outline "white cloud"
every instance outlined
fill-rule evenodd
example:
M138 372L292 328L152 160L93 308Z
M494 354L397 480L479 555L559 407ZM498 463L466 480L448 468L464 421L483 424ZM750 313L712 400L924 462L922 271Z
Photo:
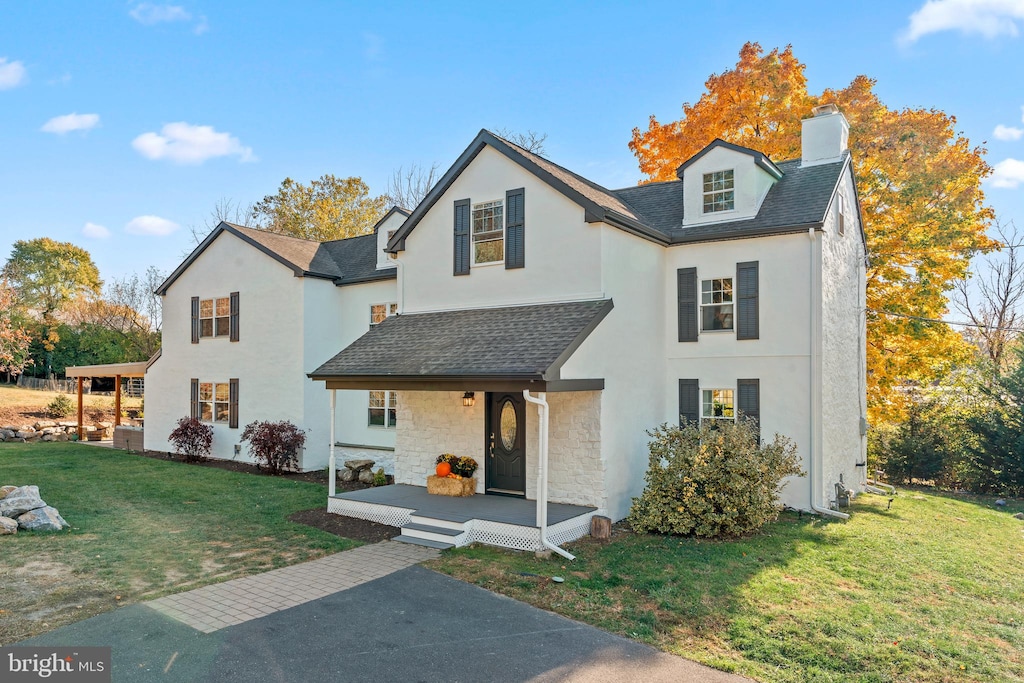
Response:
M193 33L198 36L205 34L210 28L206 15L200 15L198 22L194 28Z
M21 85L27 81L26 69L21 61L8 61L8 58L4 57L0 59L0 90L10 89Z
M1024 183L1024 161L1008 158L995 164L993 172L989 179L989 183L994 187L999 188L1014 189Z
M145 2L136 6L129 12L130 16L143 25L152 25L165 22L188 21L192 18L190 13L181 6L171 5L161 5Z
M99 239L105 239L110 237L111 235L110 231L105 227L91 222L87 222L82 229L82 234L88 238Z
M125 225L125 231L130 234L138 235L159 236L165 236L170 234L179 229L180 226L172 221L156 216L151 215L137 216Z
M1024 135L1024 129L1005 126L1000 124L995 127L992 135L997 139L1003 141L1013 141L1020 140Z
M183 164L199 164L211 158L226 156L237 156L241 162L256 161L251 148L243 146L237 138L227 133L215 131L211 126L192 125L184 122L177 122L164 125L160 133L150 132L144 133L133 140L132 145L138 152L147 158L155 160L166 159Z
M99 124L100 118L98 114L83 114L71 113L71 114L54 117L49 120L41 127L40 131L59 134L63 135L69 132L77 130L88 130L95 127Z
M1017 22L1024 19L1024 0L927 0L924 5L909 17L909 24L899 38L900 42L906 45L914 42L925 35L952 30L956 30L968 35L977 34L989 39L1004 35L1015 37L1019 34Z

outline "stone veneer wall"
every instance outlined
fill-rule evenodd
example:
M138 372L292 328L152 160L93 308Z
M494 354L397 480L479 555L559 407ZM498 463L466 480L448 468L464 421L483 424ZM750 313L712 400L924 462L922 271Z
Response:
M469 408L462 405L463 392L417 391L399 391L397 397L397 424L394 473L396 483L425 486L427 476L434 473L437 455L446 452L474 457L480 464L477 475L477 492L484 492L483 450L485 401L483 392L477 392L475 405Z
M595 506L601 508L606 508L604 479L605 469L601 451L601 391L549 393L547 397L550 409L549 440L549 463L548 484L550 501ZM536 473L535 464L531 470L535 479Z
M437 455L446 452L475 457L481 465L477 473L477 492L484 493L484 415L486 403L484 392L476 392L476 404L471 407L462 406L462 392L424 392L400 391L397 398L398 424L395 449L394 472L395 482L423 486L427 476L433 473ZM568 392L547 394L550 409L549 454L549 501L605 507L604 466L601 453L600 426L601 392ZM536 487L539 419L537 407L527 403L526 476L527 498L536 500Z

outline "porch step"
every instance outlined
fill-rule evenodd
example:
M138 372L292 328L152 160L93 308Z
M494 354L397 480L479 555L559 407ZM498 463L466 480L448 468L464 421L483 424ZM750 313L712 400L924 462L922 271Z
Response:
M408 523L401 528L403 536L445 544L450 544L455 546L464 545L466 538L466 534L465 530L430 525L418 523Z
M443 550L450 548L455 547L453 543L447 543L421 538L408 536L403 534L392 539L392 540L410 544L417 545Z
M443 519L437 517L421 515L414 511L410 516L409 520L411 524L421 525L435 527L439 527L459 531L465 530L466 526L466 522Z

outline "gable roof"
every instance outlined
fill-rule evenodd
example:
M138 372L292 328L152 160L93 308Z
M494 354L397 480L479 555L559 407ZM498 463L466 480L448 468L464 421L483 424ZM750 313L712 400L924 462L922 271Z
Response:
M700 151L689 158L677 168L676 175L682 180L685 169L716 148L724 148L753 157L755 164L778 180L784 174L767 156L756 150L738 145L716 138Z
M322 243L251 228L222 221L171 274L156 290L157 294L164 295L170 287L221 234L227 232L259 250L293 271L294 277L310 277L330 280L339 285L385 279L393 279L398 276L393 268L376 270L376 234L370 234Z
M449 381L492 380L539 382L558 382L560 368L614 306L608 299L547 304L404 314L387 318L308 375L314 380L360 382L384 382L390 388L399 388L398 381L416 383Z
M375 223L371 232L376 233L380 227L382 225L390 218L394 215L397 214L405 218L409 218L410 212L412 211L394 204L382 218Z
M387 251L396 253L405 249L405 240L427 213L486 145L490 146L584 208L586 222L604 222L665 246L696 242L736 239L803 231L811 227L821 228L841 177L852 161L848 151L838 162L803 168L799 159L775 163L759 152L717 139L679 167L679 172L713 149L721 147L751 155L758 166L776 178L754 218L702 224L683 227L683 180L652 183L615 190L610 190L486 130L482 130L412 213L387 245Z

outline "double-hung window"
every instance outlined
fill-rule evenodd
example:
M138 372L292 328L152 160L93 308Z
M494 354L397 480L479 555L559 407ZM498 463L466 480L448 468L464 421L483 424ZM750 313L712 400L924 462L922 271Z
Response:
M720 278L719 279L703 280L701 284L701 318L703 331L728 330L733 330L733 278Z
M369 394L368 417L368 425L387 428L395 428L397 420L397 400L396 391L372 390Z
M397 313L397 303L392 302L385 304L372 304L370 307L370 328L384 321L388 317Z
M734 187L734 170L725 170L703 174L703 214L734 210L735 206Z
M199 382L199 419L204 422L229 423L230 403L230 387L228 383Z
M503 262L505 257L504 252L504 210L503 201L497 200L472 205L471 226L473 265L478 265Z
M201 299L199 307L200 331L199 337L203 338L220 337L227 337L230 333L230 297L225 297L210 299Z
M702 391L702 403L701 416L702 420L713 420L717 421L722 420L732 421L735 419L734 402L734 389L706 389Z

